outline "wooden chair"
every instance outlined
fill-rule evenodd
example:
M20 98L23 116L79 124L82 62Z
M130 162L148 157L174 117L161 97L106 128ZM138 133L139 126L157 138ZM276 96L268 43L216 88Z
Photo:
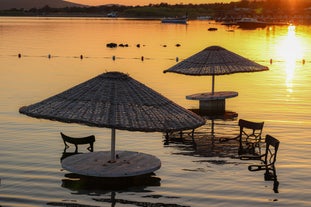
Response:
M75 153L78 153L78 145L89 144L89 147L86 148L91 152L93 152L94 148L95 136L93 135L85 137L78 138L74 137L71 137L66 135L61 132L60 133L65 145L64 152L64 154L69 147L68 143L75 145Z

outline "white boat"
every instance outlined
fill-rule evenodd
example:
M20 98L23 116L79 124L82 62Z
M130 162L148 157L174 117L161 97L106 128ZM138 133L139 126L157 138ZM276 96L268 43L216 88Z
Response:
M170 23L183 24L187 24L188 18L186 17L181 17L177 18L165 18L161 19L161 22L164 23Z
M107 14L107 17L117 17L117 12L111 12Z
M257 19L253 18L242 18L242 19L236 22L236 23L240 28L251 29L259 28L263 28L267 26L267 23L262 21L258 21Z
M210 16L199 16L198 15L197 20L212 20L212 17Z

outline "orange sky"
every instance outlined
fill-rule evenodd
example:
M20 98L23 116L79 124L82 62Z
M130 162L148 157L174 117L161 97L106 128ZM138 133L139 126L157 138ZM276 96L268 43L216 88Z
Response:
M76 3L84 4L89 5L101 5L115 3L113 4L132 5L147 5L151 3L156 4L158 4L164 2L170 4L177 4L181 3L185 4L194 3L192 4L211 3L222 3L220 2L226 3L240 1L238 0L66 0L68 1Z

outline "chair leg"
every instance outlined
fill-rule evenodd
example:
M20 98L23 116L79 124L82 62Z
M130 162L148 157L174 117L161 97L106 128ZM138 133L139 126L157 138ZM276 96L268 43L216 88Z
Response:
M65 144L64 150L64 154L66 151L69 147L69 145L67 145L67 144L64 140L64 146Z
M166 132L165 137L164 145L169 145L169 134L170 133Z
M78 146L79 145L75 144L75 153L79 152L78 151Z
M90 145L87 149L91 152L93 152L93 142L90 142Z
M192 129L191 133L190 137L191 136L194 148L196 149L197 147L194 137L194 133L195 129Z

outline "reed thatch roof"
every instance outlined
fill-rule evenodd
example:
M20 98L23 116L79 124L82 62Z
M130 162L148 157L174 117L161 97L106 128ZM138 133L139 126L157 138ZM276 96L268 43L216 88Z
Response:
M168 69L164 71L164 73L169 72L179 73L181 74L198 76L209 75L222 75L235 73L246 72L252 72L263 71L268 70L268 67L261 65L257 63L225 49L219 46L210 46L203 50L182 61Z
M154 131L163 132L183 130L196 128L206 123L204 119L192 112L176 104L150 88L135 80L125 74L117 72L110 72L102 74L76 86L59 94L37 103L20 108L20 113L33 117L53 120L70 123L77 123L91 126L133 131L156 132Z

